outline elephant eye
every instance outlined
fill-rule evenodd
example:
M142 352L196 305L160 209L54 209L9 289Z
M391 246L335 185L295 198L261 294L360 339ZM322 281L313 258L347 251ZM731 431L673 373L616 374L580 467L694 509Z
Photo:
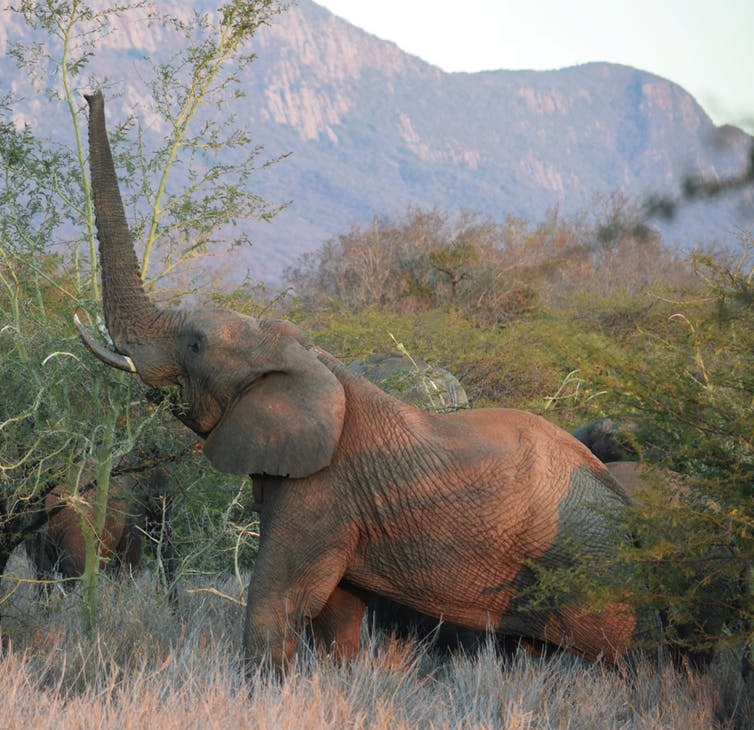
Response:
M200 350L200 344L198 341L194 341L190 343L188 349L192 352L197 354Z

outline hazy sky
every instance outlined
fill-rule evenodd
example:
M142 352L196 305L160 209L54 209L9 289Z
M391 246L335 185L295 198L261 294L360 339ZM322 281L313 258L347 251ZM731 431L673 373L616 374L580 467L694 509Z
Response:
M732 122L754 133L754 0L459 0L314 0L336 14L375 35L394 42L404 50L448 71L473 71L493 69L552 69L590 61L614 61L650 71L680 84L693 95L717 123Z

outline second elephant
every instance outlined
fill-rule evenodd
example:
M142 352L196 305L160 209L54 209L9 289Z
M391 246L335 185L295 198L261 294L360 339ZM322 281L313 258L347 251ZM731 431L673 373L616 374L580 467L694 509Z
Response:
M735 540L721 519L719 505L695 489L692 483L669 470L636 462L608 462L607 467L637 504L648 513L651 529L647 542L657 539L662 543L661 558L653 554L650 564L654 566L654 576L667 600L661 611L671 649L677 658L686 658L696 669L709 666L724 630L738 622L743 578L740 557L736 555ZM706 526L715 525L714 533L702 531L701 547L695 544L700 536L688 534L687 519L679 519L679 508L681 516L687 510L698 515L707 512L712 518Z
M140 566L145 544L159 544L161 559L172 602L176 599L175 586L176 560L173 552L170 504L169 471L161 466L144 469L133 469L124 473L114 473L111 478L105 524L100 540L99 552L102 566L109 572L133 571ZM62 487L54 488L46 498L47 524L24 541L26 552L34 567L38 581L49 582L59 575L64 579L78 578L83 574L85 565L85 544L81 521L94 519L94 484L87 484L80 490L75 503Z
M612 462L631 461L638 458L636 443L639 428L636 419L625 419L603 418L591 422L572 431L573 435L584 444L604 463Z

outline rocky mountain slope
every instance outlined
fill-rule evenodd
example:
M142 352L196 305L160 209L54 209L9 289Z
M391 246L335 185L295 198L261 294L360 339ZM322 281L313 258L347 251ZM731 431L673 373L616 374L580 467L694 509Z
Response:
M680 178L691 172L720 177L741 170L751 138L735 128L718 129L690 95L672 82L629 67L597 63L549 72L505 71L448 74L346 23L310 0L302 0L256 36L257 59L245 75L243 107L256 142L265 146L265 154L293 153L256 176L259 194L271 200L292 202L270 225L250 224L254 246L239 253L235 271L249 270L253 277L274 282L298 254L313 250L354 223L366 223L375 215L400 213L407 205L472 210L501 219L511 214L537 223L555 206L561 214L576 215L593 208L598 197L617 193L636 199L661 191L677 193ZM106 75L123 91L110 105L110 118L138 108L143 91L137 66L144 55L155 61L171 52L168 31L132 21L111 37L90 65L98 77ZM664 236L686 248L705 242L730 243L741 228L752 228L752 190L709 203L688 206L664 231ZM26 97L15 112L41 133L51 133L62 113L34 98L27 80L5 55L0 66L7 87ZM17 18L0 10L0 51L27 32ZM188 12L186 4L165 0L177 13Z

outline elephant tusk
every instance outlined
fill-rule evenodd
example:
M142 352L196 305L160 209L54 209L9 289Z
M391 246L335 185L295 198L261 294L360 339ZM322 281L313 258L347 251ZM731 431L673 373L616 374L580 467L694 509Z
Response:
M86 347L93 355L106 364L126 372L137 373L137 369L133 361L130 357L112 351L96 342L93 337L79 318L78 313L74 313L73 320L76 328L83 343Z

